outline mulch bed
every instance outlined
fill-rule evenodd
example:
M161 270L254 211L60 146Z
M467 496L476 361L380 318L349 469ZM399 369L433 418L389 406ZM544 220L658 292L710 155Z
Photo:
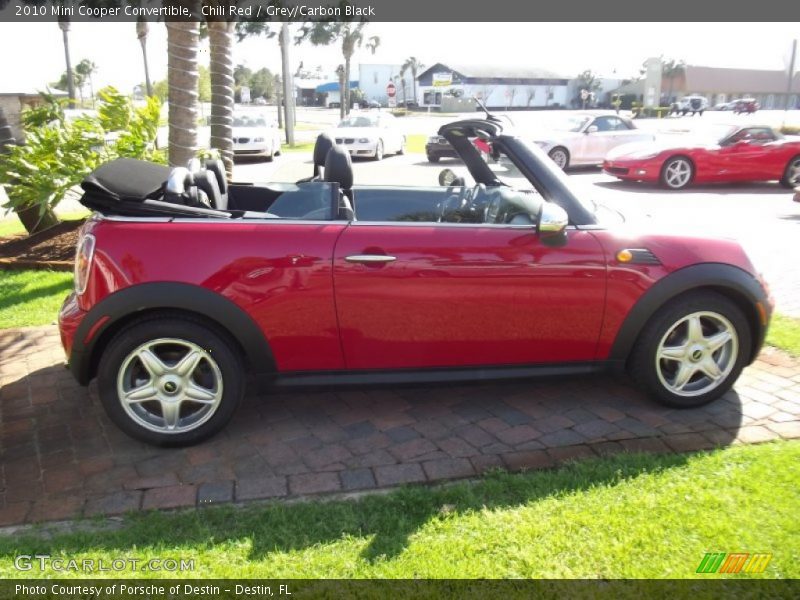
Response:
M43 268L68 271L72 269L79 229L85 221L77 220L75 221L66 221L46 230L30 236L18 235L0 238L0 269Z

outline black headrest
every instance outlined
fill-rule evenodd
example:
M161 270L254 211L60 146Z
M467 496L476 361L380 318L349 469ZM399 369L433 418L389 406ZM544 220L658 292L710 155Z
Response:
M228 193L226 174L223 162L218 159L210 159L205 162L205 168L215 174L217 181L220 193L224 195Z
M313 159L316 172L316 167L320 166L324 166L329 150L333 147L335 143L333 138L327 133L322 133L317 136L314 148Z
M328 152L324 166L324 182L337 182L342 190L348 190L352 188L353 180L353 172L350 155L345 149L340 146L334 145Z

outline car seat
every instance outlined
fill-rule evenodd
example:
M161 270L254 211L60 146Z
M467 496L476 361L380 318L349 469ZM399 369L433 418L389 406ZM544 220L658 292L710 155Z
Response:
M355 220L353 190L352 191L353 179L353 172L350 155L342 146L333 145L328 151L324 164L324 182L339 183L340 194L339 207L337 218L341 220L346 220L350 221Z
M313 159L314 163L313 170L313 175L309 178L300 179L297 183L302 183L321 180L322 176L319 169L324 166L329 151L335 144L334 140L328 133L320 133L317 138L314 146Z

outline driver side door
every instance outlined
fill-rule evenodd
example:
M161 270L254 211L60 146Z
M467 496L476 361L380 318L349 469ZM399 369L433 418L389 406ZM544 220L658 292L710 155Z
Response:
M566 246L554 247L543 244L533 226L421 222L354 222L341 234L334 252L334 286L342 347L347 369L382 369L514 365L593 360L603 315L606 285L606 274L601 247L589 231L569 230Z

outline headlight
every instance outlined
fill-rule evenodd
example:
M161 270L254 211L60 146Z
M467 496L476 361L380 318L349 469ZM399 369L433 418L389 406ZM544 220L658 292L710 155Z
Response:
M368 138L360 138L356 141L358 141L358 143L369 143L370 141L370 139Z
M256 143L264 142L265 140L265 138L263 137L257 137L252 140Z
M659 153L659 151L643 151L639 152L635 152L627 155L627 157L632 159L641 160L650 159L656 157Z

